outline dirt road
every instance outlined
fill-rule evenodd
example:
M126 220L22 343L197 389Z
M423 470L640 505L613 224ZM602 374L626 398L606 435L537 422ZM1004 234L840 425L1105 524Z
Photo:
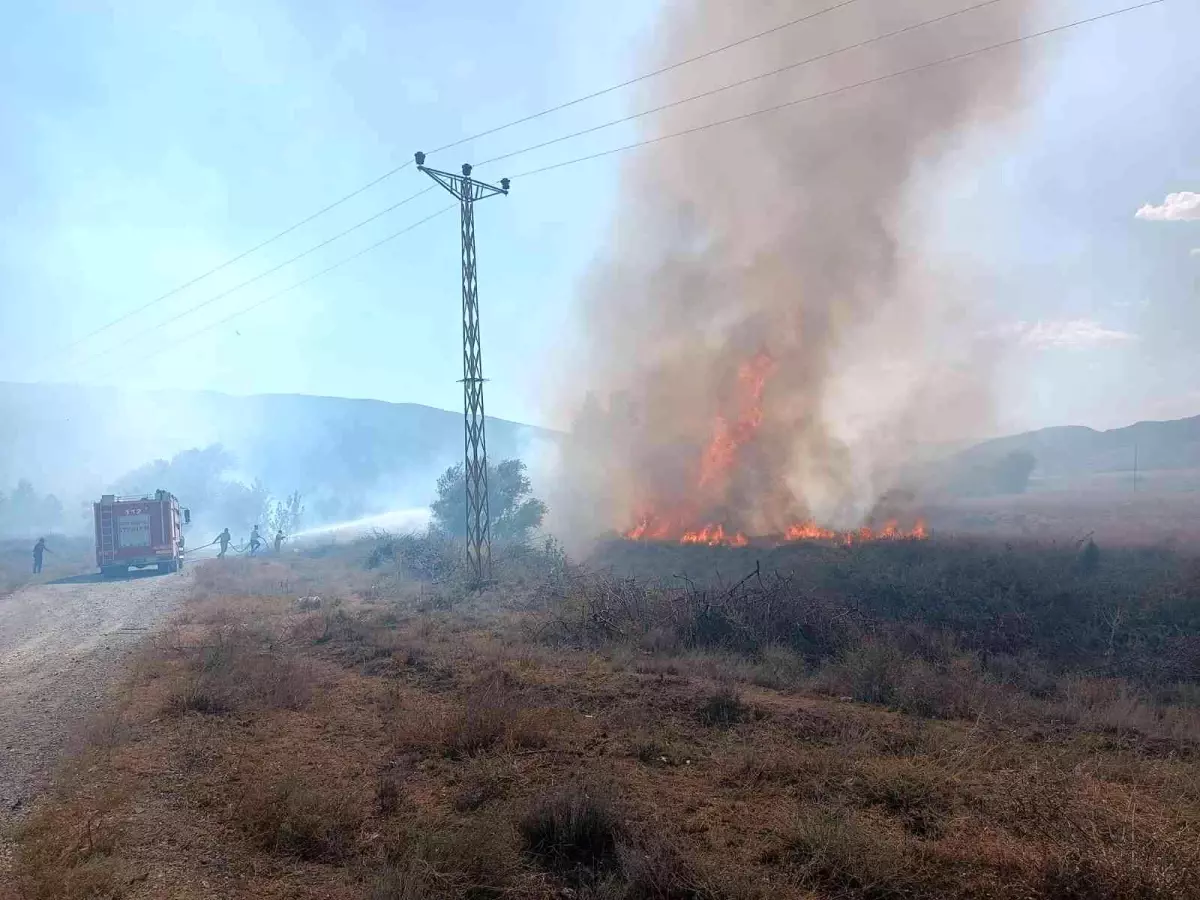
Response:
M103 580L91 574L28 586L0 599L0 873L6 866L5 827L17 820L45 785L73 728L84 724L101 703L119 670L121 662L148 630L157 624L183 600L191 580L186 574L164 576L149 574L118 580Z

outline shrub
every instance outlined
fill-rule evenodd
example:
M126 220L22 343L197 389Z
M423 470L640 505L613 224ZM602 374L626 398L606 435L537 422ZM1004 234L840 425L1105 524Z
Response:
M624 900L715 900L717 895L706 883L701 874L670 845L659 841L622 843L617 846L621 880L625 883L619 896Z
M525 852L546 869L577 881L588 881L603 873L613 871L618 863L618 843L624 830L612 804L605 797L576 789L546 797L536 801L518 825Z
M400 810L404 795L402 782L394 773L385 773L379 777L376 787L375 805L379 815L386 817L394 815Z
M791 649L775 645L769 645L760 652L754 664L751 681L755 684L764 687L779 690L795 687L802 682L806 674L807 667L803 656Z
M302 709L310 702L316 684L311 664L292 653L273 647L270 638L237 626L210 630L200 646L189 651L186 659L187 679L167 698L166 711L174 716L191 712L216 715L225 714L246 706L271 709Z
M382 867L376 870L370 884L369 900L490 900L510 895L519 857L511 845L511 832L496 821L481 820L456 827L414 828L403 836L402 848L393 854Z
M845 652L837 663L828 667L823 674L825 683L839 693L843 693L860 702L890 704L895 699L899 680L899 670L903 663L902 657L897 650L877 641L872 640Z
M501 746L512 748L542 746L545 738L537 719L522 700L506 672L498 671L482 678L468 690L460 710L447 721L443 742L446 751L454 756L469 756Z
M435 530L422 533L405 533L393 535L378 533L370 548L365 563L367 569L379 569L390 562L400 574L424 580L435 581L450 577L461 569L463 557L462 547L453 539Z
M725 688L709 696L701 705L697 711L697 718L701 723L711 727L730 727L743 721L749 717L749 710L742 702L739 696L730 689Z
M945 896L920 884L911 866L901 851L856 823L842 811L818 808L801 812L780 849L772 855L773 860L794 871L802 884L838 897L871 899Z
M20 831L20 849L14 861L14 874L23 900L116 900L124 895L124 886L114 854L118 837L112 819L103 809L92 806L84 808L73 804L64 808L39 810Z
M283 855L293 855L306 860L326 862L341 861L352 852L361 824L361 817L345 787L327 782L319 784L306 782L295 776L289 776L268 784L252 784L246 789L236 807L238 822L256 846L267 852Z
M934 780L922 772L913 770L891 773L867 780L862 791L863 800L868 804L882 808L890 815L898 819L909 832L921 838L935 838L940 836L952 809L953 799L945 788L943 780Z

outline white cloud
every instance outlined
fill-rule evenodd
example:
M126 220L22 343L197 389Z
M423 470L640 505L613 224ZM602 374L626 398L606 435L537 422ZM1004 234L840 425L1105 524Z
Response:
M1159 206L1148 204L1142 206L1136 213L1136 218L1151 221L1200 221L1200 193L1184 191L1167 195L1164 203Z
M1200 258L1200 247L1191 250L1190 253L1191 256Z
M998 328L992 334L1003 339L1012 340L1021 345L1041 350L1061 348L1085 348L1136 340L1135 334L1104 327L1094 320L1086 319L1056 321L1018 322Z

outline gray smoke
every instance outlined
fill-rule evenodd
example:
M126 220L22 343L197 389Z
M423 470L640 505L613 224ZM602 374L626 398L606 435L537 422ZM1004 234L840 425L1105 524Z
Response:
M630 527L648 515L667 536L712 522L751 534L773 533L809 518L844 528L866 520L920 447L978 434L991 420L991 363L976 345L968 274L929 254L925 214L949 158L982 130L1014 121L1034 51L1024 48L905 76L635 151L622 168L622 196L608 246L583 285L586 390L564 398L575 411L575 430L563 451L554 525L571 537ZM643 137L661 135L926 63L1017 35L1035 0L1012 0L655 116L643 126ZM967 0L867 0L652 81L635 107L657 105L967 6ZM831 0L676 0L663 13L654 63L677 60L824 7Z

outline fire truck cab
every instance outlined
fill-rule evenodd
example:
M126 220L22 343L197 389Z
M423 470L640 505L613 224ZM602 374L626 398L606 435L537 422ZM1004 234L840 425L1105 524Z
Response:
M163 573L179 571L183 563L184 545L183 526L190 523L190 510L181 507L176 497L166 491L158 490L153 495L135 498L104 495L94 508L97 567L105 578L127 574L130 568L144 569L153 566Z

